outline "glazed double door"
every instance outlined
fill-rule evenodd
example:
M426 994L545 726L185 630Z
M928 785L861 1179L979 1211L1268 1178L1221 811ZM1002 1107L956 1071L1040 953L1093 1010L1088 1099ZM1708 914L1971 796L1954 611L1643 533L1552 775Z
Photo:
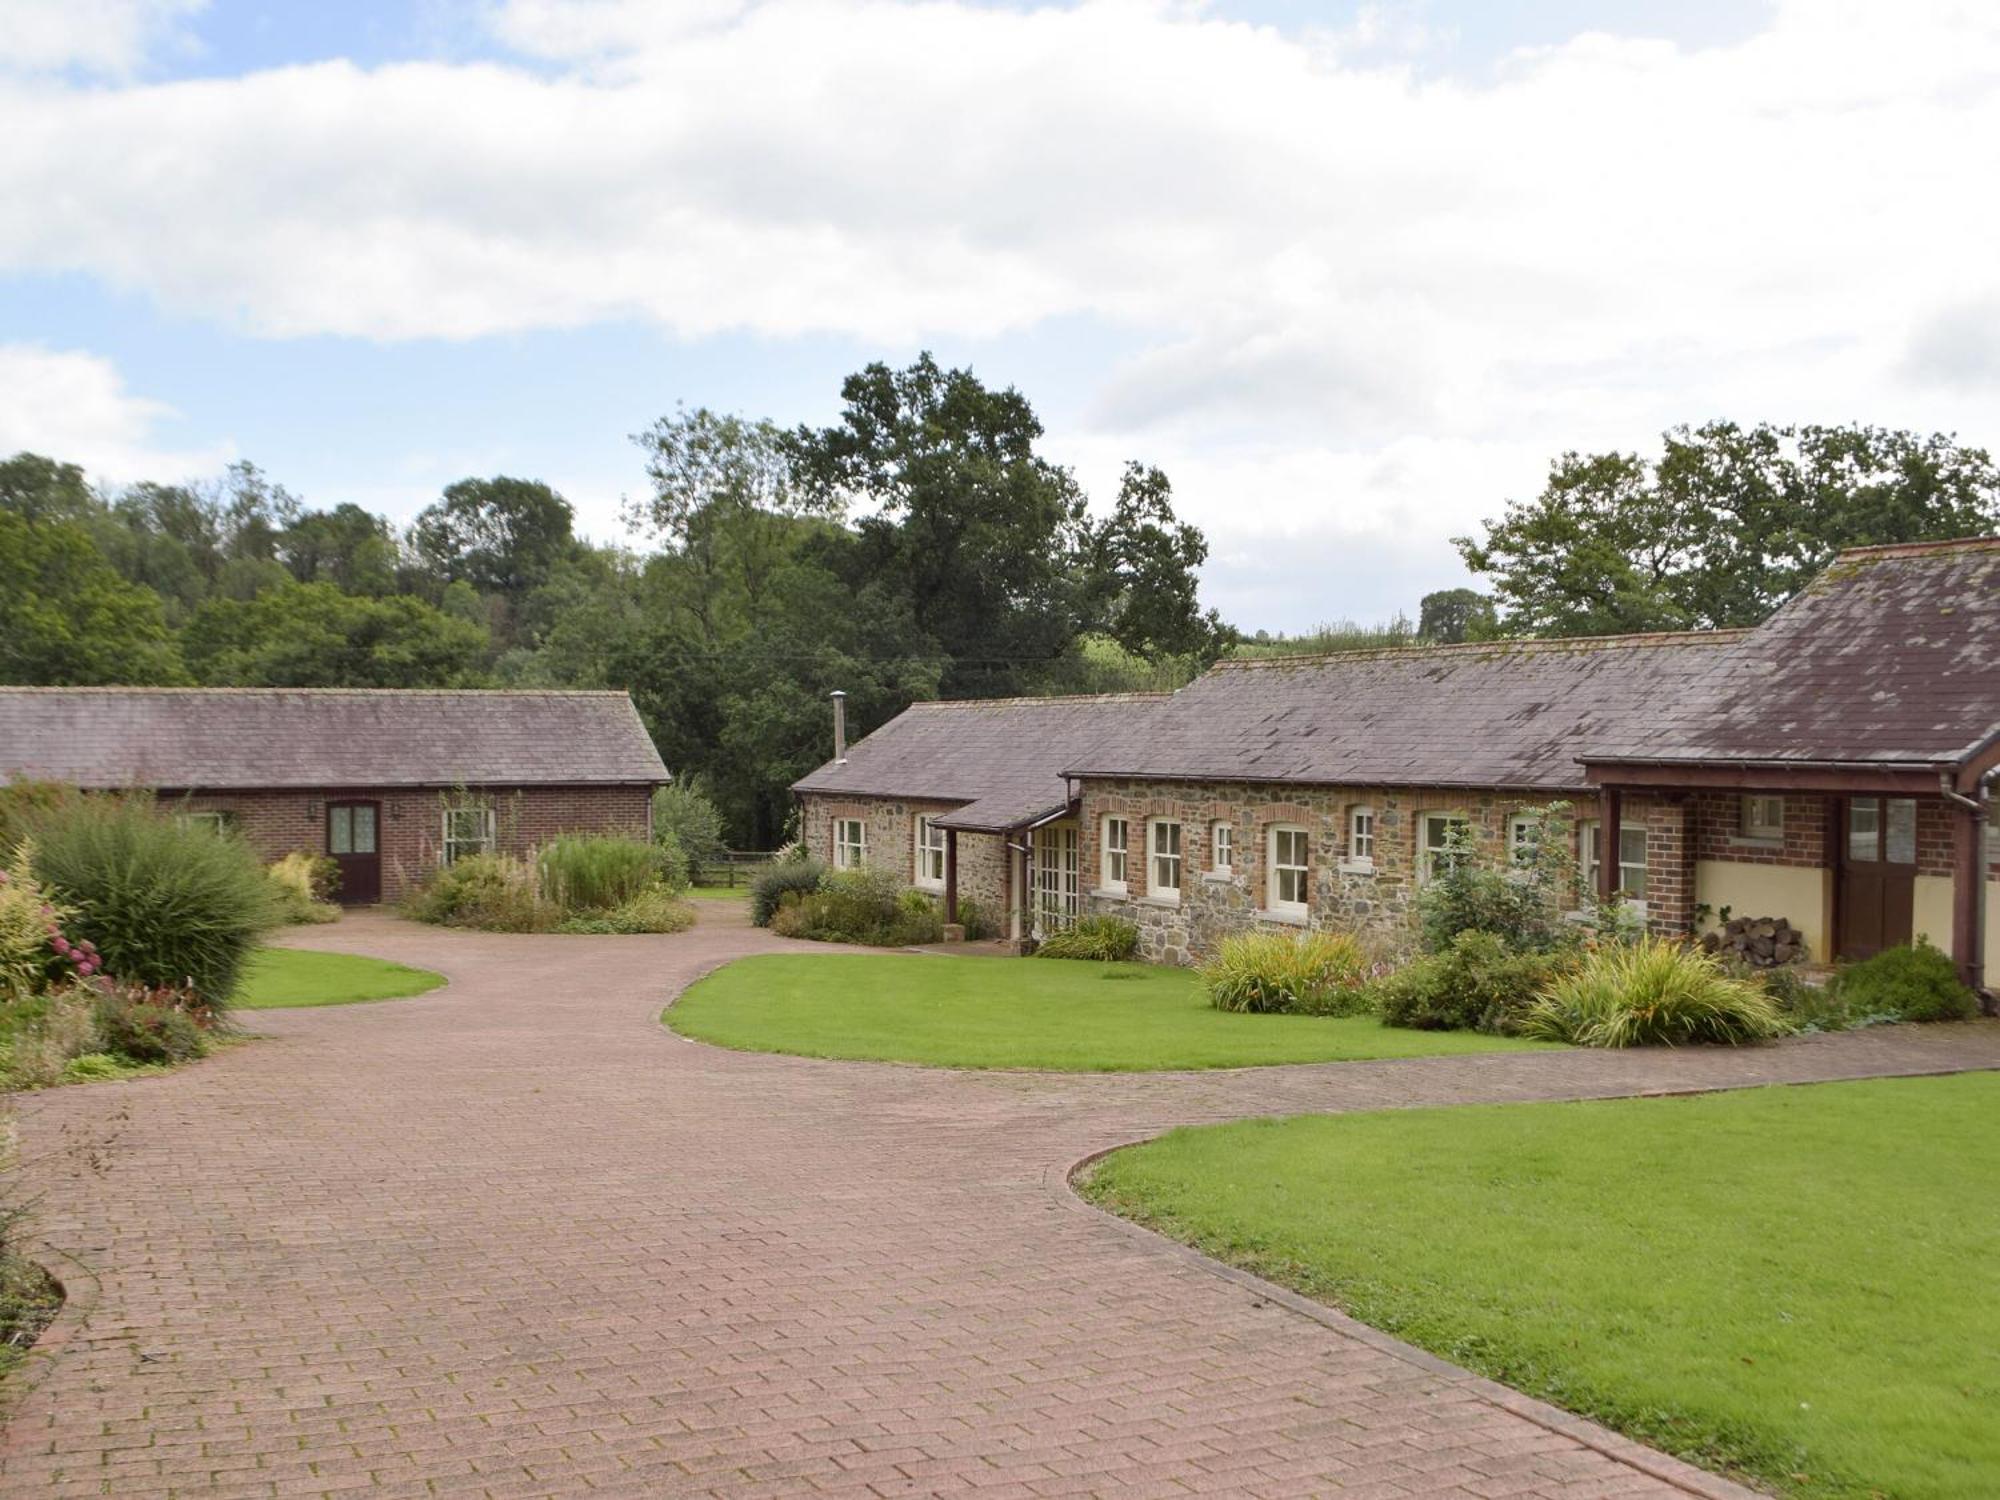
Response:
M1839 957L1858 960L1912 941L1917 860L1917 805L1914 799L1861 797L1846 799L1840 882Z

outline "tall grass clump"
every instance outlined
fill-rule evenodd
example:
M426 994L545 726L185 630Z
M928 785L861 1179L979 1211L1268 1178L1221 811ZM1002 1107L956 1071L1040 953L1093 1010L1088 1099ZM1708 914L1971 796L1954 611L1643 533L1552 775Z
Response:
M266 868L282 920L291 924L317 924L337 921L342 913L331 898L338 885L338 865L329 857L294 850Z
M542 896L566 912L609 910L631 901L656 884L664 883L672 868L663 848L631 839L602 835L563 835L542 846L535 861Z
M817 891L827 874L827 867L814 857L780 860L759 873L750 888L750 911L752 923L768 927L787 894L802 898Z
M35 872L72 912L65 931L94 945L106 970L124 983L152 990L191 990L198 1004L217 1013L228 1006L250 952L281 917L270 881L249 846L238 838L184 825L161 815L147 798L90 796L60 805L33 823Z
M1035 957L1112 962L1124 962L1132 959L1136 953L1140 936L1138 926L1128 921L1111 915L1095 915L1081 918L1041 939L1035 950Z
M1739 1044L1774 1038L1793 1029L1774 1000L1760 985L1728 976L1710 955L1669 939L1647 938L1590 952L1573 973L1557 978L1526 1015L1522 1029L1527 1036L1584 1046L1614 1048L1641 1045L1703 1043Z
M1365 985L1369 975L1369 963L1358 941L1350 934L1318 932L1253 932L1225 939L1217 953L1199 972L1212 1006L1223 1011L1252 1014L1352 1015L1367 1009Z

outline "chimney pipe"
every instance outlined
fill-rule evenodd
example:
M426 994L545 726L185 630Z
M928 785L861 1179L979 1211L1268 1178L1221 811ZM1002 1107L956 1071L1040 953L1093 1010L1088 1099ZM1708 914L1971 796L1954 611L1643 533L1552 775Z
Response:
M846 693L841 690L834 690L831 694L833 709L834 735L834 759L837 764L846 764L847 752L845 714Z

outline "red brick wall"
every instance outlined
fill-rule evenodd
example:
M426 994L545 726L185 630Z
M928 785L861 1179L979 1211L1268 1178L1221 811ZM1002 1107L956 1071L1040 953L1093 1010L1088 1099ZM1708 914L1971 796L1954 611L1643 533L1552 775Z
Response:
M326 853L325 804L330 800L375 801L381 803L378 833L384 901L393 901L438 861L443 807L447 799L482 799L494 808L498 851L520 855L563 833L610 833L644 839L650 833L650 788L642 786L578 786L574 787L484 788L442 794L435 789L363 788L320 791L261 791L199 793L175 801L191 810L232 813L236 825L267 862L293 851Z
M1783 838L1775 840L1750 839L1742 834L1742 797L1735 793L1696 793L1696 852L1699 859L1820 869L1828 866L1828 798L1818 793L1786 796Z

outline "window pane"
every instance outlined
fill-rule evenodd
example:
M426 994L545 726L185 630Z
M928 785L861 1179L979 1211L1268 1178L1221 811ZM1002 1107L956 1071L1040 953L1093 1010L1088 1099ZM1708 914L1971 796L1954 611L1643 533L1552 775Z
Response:
M1916 860L1916 802L1911 799L1891 799L1886 802L1885 859L1889 863L1914 864Z
M352 809L351 838L352 852L356 854L372 854L376 852L376 809L373 805L357 806Z
M328 852L335 855L345 855L352 852L352 834L351 809L347 807L334 807L329 810Z
M1861 798L1852 800L1849 805L1849 858L1856 861L1873 862L1880 859L1880 799Z

